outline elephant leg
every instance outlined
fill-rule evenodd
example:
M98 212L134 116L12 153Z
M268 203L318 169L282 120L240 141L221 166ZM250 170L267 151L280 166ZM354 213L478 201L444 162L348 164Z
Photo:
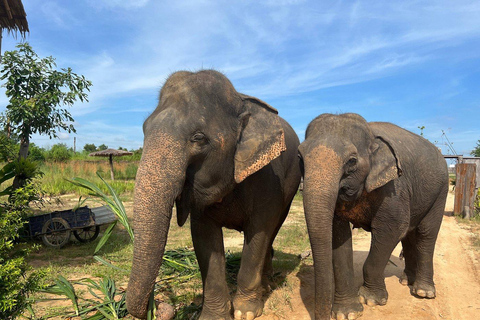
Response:
M264 282L264 272L271 270L272 248L273 238L278 230L278 226L281 222L274 223L252 219L246 227L244 233L245 237L243 250L241 264L237 279L237 292L234 299L234 315L235 319L252 320L262 314L264 305L263 298L264 288L261 283Z
M403 253L405 261L405 268L403 273L399 280L402 285L412 285L415 281L416 274L417 270L417 259L416 236L416 230L409 232L406 236L402 241Z
M203 288L203 308L199 319L209 320L210 319L231 319L231 304L229 292L225 278L226 271L222 227L204 215L200 219L194 218L192 214L191 222L192 240L202 276Z
M278 233L278 232L287 216L290 209L290 204L284 211L283 214L280 218L274 231L270 238L270 243L269 248L266 253L264 267L263 269L262 282L264 293L267 293L271 291L271 284L273 284L272 278L273 276L273 260L274 254L273 243Z
M363 270L364 284L359 290L360 301L370 306L381 305L386 305L388 298L388 293L386 289L384 278L384 271L391 255L399 240L403 230L396 225L391 228L382 225L377 228L372 228L372 235L370 251L368 256L364 264Z
M358 298L358 292L355 287L354 282L353 254L352 241L352 235L349 222L334 215L332 233L333 265L335 284L335 292L334 301L332 309L332 313L335 319L355 319L361 316L363 311L363 307Z
M436 292L433 277L434 272L433 267L433 258L435 245L437 237L442 221L445 204L445 198L440 197L436 202L427 215L421 221L416 230L417 267L415 280L413 284L412 292L418 296L424 298L433 298L436 296Z
M272 246L273 245L270 245L270 249L267 250L264 263L262 278L262 285L263 293L265 294L270 292L271 290L271 286L273 274L273 262L274 250Z

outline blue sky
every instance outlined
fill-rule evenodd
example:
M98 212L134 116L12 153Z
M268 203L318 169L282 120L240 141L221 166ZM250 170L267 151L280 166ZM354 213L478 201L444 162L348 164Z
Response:
M41 56L54 56L59 67L70 67L93 82L88 103L77 104L70 110L75 119L76 135L61 133L59 139L35 136L33 140L36 144L47 147L59 142L73 145L73 137L77 136L77 150L87 143L105 144L111 147L139 148L143 143L142 122L156 106L159 89L169 74L175 71L214 68L226 74L238 91L263 99L279 110L279 114L292 125L302 141L307 124L320 113L357 112L369 121L388 121L420 134L419 126L425 126L424 136L448 153L444 132L458 154L469 154L480 137L480 2L462 0L408 1L297 1L293 0L243 1L226 1L82 0L75 1L23 0L31 32L26 39ZM5 33L1 50L12 50L19 39ZM0 107L7 104L6 96L0 94Z

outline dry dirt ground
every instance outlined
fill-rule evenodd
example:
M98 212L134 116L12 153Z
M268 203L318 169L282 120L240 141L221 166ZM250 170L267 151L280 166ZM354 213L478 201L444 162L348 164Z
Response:
M392 255L391 260L396 266L389 263L385 271L386 282L389 298L387 305L374 307L364 306L363 316L359 319L371 320L400 319L441 319L458 320L475 319L479 318L480 308L480 263L478 259L478 253L471 248L471 236L469 229L458 224L454 217L445 215L437 241L434 259L435 279L437 294L436 299L419 299L410 294L410 288L399 284L399 278L404 268L404 261L399 259L401 245L397 246ZM282 316L264 315L258 320L285 319L313 319L314 280L313 267L307 265L296 274L298 284L293 287L291 295L290 308ZM370 244L370 233L360 232L354 238L354 259L356 284L358 288L362 283L362 266L367 256ZM447 201L446 212L453 212L453 193L450 193Z
M473 249L471 229L466 225L458 223L455 218L445 215L437 241L434 259L435 274L434 279L437 291L437 298L430 300L417 298L410 294L410 288L400 284L398 280L404 268L404 261L399 259L401 245L397 246L392 255L391 260L394 264L389 263L385 271L386 282L389 298L387 305L374 307L364 306L363 316L359 319L371 320L390 319L447 319L452 320L477 319L480 312L480 271L479 252ZM264 320L286 319L293 320L313 319L314 280L312 259L301 261L299 269L287 275L288 286L273 291L265 303L264 315L257 319ZM362 266L367 256L370 244L370 234L363 231L354 233L354 257L356 284L358 288L362 283ZM226 247L241 247L243 243L243 236L238 233L229 233L225 240ZM299 203L294 214L290 214L285 224L303 223L301 203ZM445 212L453 212L453 193L449 193ZM132 211L131 202L125 202L128 214ZM65 199L63 206L72 206L73 202L67 203L69 199Z

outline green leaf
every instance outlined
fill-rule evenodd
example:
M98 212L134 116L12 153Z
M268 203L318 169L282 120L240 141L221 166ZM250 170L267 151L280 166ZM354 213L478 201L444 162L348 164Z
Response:
M57 295L63 295L70 299L73 305L75 312L75 313L78 317L79 313L78 298L75 292L75 290L70 282L62 276L61 275L56 279L55 280L55 285L40 291L44 292Z
M130 270L125 270L127 269L120 268L110 263L102 258L98 256L93 256L94 259L103 264L119 271L126 273L130 273Z
M113 230L116 225L117 221L114 221L114 222L110 224L104 233L102 237L95 248L94 255L96 255L105 244L113 232Z

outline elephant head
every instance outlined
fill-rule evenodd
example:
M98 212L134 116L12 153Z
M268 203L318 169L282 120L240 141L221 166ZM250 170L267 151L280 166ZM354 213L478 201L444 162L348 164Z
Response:
M238 93L227 78L217 71L204 70L196 73L186 72L176 72L167 79L161 91L157 108L144 122L144 149L136 178L134 208L135 221L134 228L135 239L132 269L127 292L127 306L130 313L139 318L145 318L148 300L161 264L174 203L176 204L178 224L183 226L189 214L194 215L200 214L205 207L221 201L236 185L280 155L286 149L283 130L280 124L277 111L261 100Z
M333 293L332 239L332 224L335 210L339 207L351 204L398 177L401 173L401 168L392 143L388 141L360 116L356 114L345 114L339 115L323 114L312 121L307 128L305 141L299 146L299 154L303 160L304 176L304 208L314 261L316 297L316 304L315 311L316 319L330 319ZM359 212L355 219L361 222L363 212Z

